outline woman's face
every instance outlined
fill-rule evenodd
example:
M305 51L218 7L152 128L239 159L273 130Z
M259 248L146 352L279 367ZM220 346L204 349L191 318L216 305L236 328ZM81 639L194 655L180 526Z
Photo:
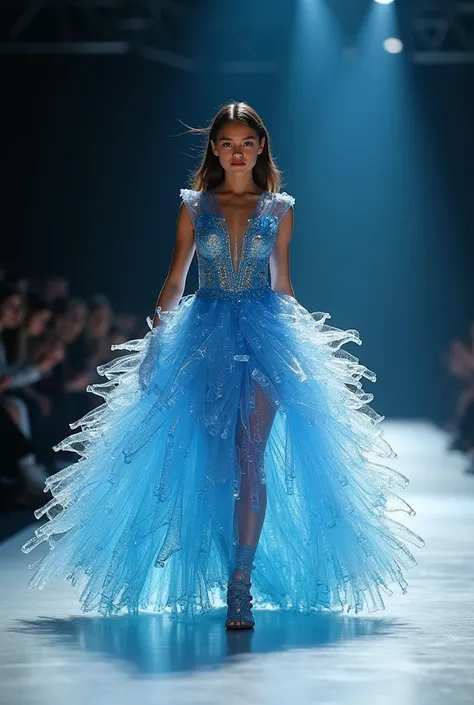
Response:
M38 337L42 335L47 329L47 325L51 318L51 312L46 309L41 311L38 311L31 315L28 325L28 334L32 337Z
M249 127L239 122L229 122L222 126L217 135L216 142L211 141L211 145L213 152L219 159L221 165L226 172L239 174L248 172L252 170L256 163L258 155L262 153L264 146L265 138L259 141L257 133Z
M0 306L0 323L4 328L13 329L21 325L24 317L24 307L22 299L19 294L14 294L8 296Z

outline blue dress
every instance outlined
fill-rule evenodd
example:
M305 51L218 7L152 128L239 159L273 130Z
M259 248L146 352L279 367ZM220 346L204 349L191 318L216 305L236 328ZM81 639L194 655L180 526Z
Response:
M307 611L314 609L379 610L393 583L406 590L403 571L417 563L405 542L423 546L422 539L386 515L389 508L414 512L393 491L408 481L396 471L369 459L368 454L396 457L376 425L383 419L368 406L374 395L362 391L361 378L375 381L375 375L341 347L347 342L361 343L358 332L327 326L328 313L310 313L291 296L271 290L267 267L280 222L295 200L286 193L263 192L245 231L236 267L233 260L230 235L214 194L183 189L180 194L193 220L199 273L199 290L182 298L176 310L158 312L162 323L141 338L114 347L129 352L97 369L108 381L88 388L106 401L70 427L79 430L55 447L79 453L78 461L46 480L52 499L34 515L48 517L22 549L26 554L45 540L51 549L34 565L29 587L41 588L51 579L66 578L79 588L82 610L113 614L125 608L134 613L141 608L170 611L171 616L190 615L209 610L226 587L237 546L234 504L239 495L245 446L253 510L259 507L259 489L266 483L268 506L252 574L254 603Z

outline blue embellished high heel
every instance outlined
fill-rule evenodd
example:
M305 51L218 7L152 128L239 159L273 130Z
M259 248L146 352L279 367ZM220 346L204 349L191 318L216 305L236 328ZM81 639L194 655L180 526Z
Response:
M251 598L250 591L251 583L247 583L242 580L233 580L228 584L227 601L228 608L226 621L225 625L227 630L248 629L253 629L255 624L252 614Z
M253 559L255 552L255 547L248 545L238 545L236 552L236 562L234 572L242 571L244 575L231 579L228 585L227 598L227 616L225 625L227 629L231 630L246 629L253 629L255 624L252 614L252 609L250 589L252 584L245 574L250 576L250 572L253 567Z

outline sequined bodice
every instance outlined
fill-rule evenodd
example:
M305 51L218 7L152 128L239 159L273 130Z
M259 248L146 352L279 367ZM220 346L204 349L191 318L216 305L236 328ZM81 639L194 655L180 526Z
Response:
M219 209L214 194L182 189L181 195L191 215L194 227L199 279L199 292L203 294L221 296L227 293L261 290L269 287L268 265L273 246L277 237L279 225L283 216L294 202L294 198L285 193L262 192L252 217L248 220L239 249L239 256L235 266L232 261L231 242L228 226Z

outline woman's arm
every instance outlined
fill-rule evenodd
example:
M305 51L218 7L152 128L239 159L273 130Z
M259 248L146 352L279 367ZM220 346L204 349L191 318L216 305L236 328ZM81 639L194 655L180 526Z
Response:
M270 265L271 285L272 289L278 292L287 294L294 297L294 293L290 279L289 252L289 248L293 230L293 207L290 207L280 223L277 237L270 258Z
M160 320L156 310L159 306L164 311L176 308L183 295L185 287L187 275L195 252L195 246L193 225L188 211L183 202L178 213L177 223L176 240L169 271L167 277L157 300L153 320L153 327L158 327Z

